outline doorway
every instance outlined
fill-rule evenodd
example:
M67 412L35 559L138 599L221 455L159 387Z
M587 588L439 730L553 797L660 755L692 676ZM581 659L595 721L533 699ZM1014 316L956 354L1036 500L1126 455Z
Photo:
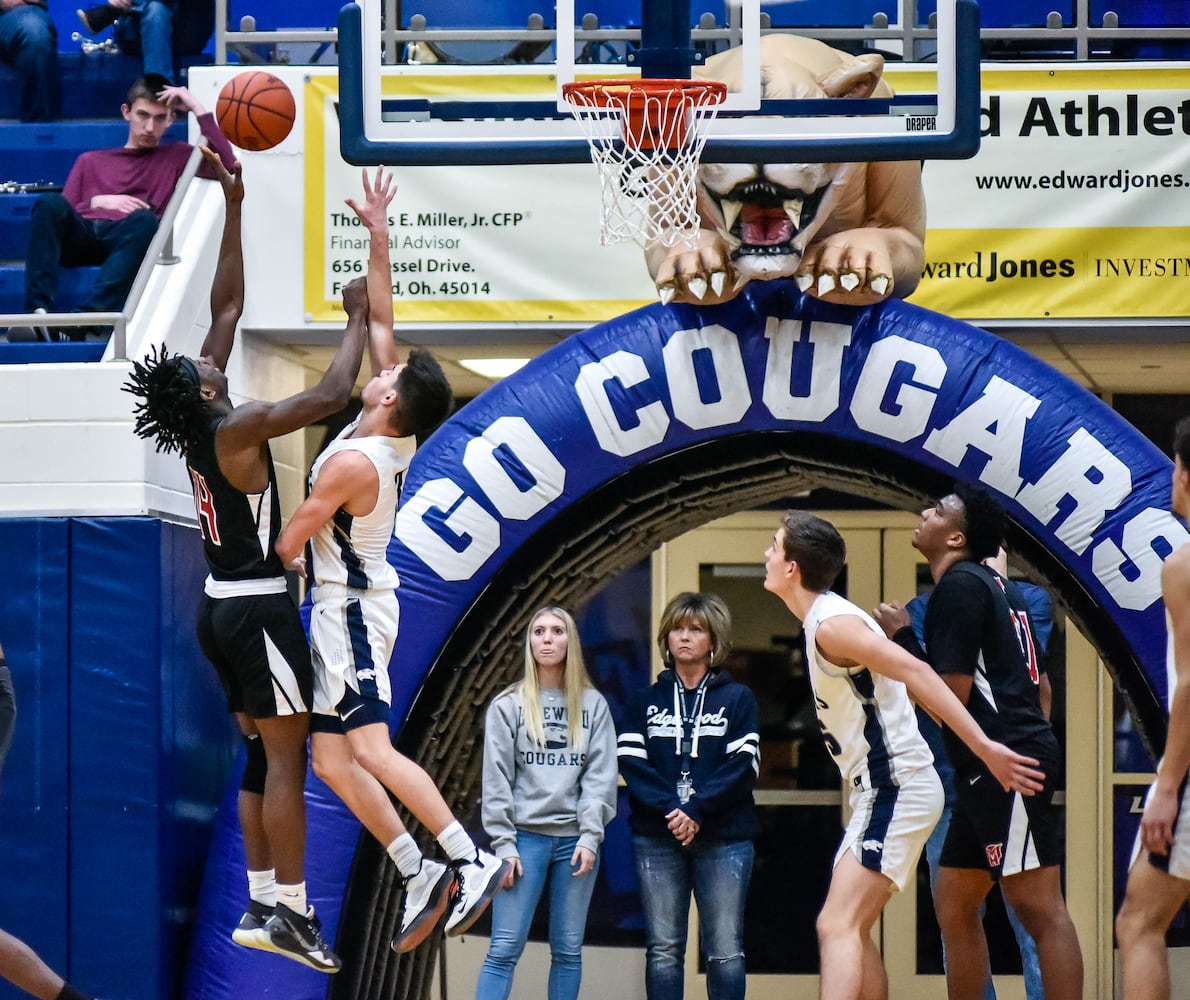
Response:
M805 669L801 625L777 598L763 590L763 554L779 522L778 512L747 512L714 521L664 545L653 554L653 627L668 598L684 590L715 591L725 600L733 614L733 653L726 666L754 691L760 708L761 770L755 795L762 824L744 929L750 996L764 1000L818 995L818 956L814 920L826 896L833 859L845 821L844 798L838 771L823 746ZM835 589L866 610L885 599L906 600L917 593L925 566L910 543L917 516L897 511L824 511L846 541L848 563ZM893 896L874 932L888 971L891 994L933 1000L945 1000L946 990L924 859L917 884ZM687 995L705 995L705 974L697 948L687 950ZM1024 1000L1023 979L1000 967L994 980L1001 1000ZM692 906L690 940L697 941L697 914Z

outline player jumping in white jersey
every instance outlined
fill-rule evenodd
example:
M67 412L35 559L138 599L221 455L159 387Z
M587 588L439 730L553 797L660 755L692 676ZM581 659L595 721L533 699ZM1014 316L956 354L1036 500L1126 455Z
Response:
M463 934L478 918L501 883L503 862L477 848L452 813L427 772L393 747L388 726L391 701L388 668L399 628L398 577L387 559L402 479L416 449L416 439L428 436L449 413L453 400L448 381L432 354L415 348L401 365L394 340L387 211L397 189L391 175L378 168L372 184L364 172L365 204L347 200L369 231L369 350L374 376L362 391L363 411L315 461L309 493L275 543L284 564L305 571L303 549L311 541L314 609L310 629L315 679L311 740L314 769L386 849L404 878L405 896L401 928L392 945L399 953L413 949L432 932L447 907L452 883L457 889L446 924L447 935ZM385 793L386 787L436 837L451 866L425 859Z

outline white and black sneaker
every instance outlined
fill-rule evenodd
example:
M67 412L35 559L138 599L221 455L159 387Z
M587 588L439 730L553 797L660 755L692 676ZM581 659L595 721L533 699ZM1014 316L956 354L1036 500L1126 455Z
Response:
M400 932L392 942L393 951L400 953L409 952L421 944L435 928L446 910L455 876L451 868L437 861L423 859L419 871L403 880L405 892Z
M341 961L321 938L320 924L311 907L303 917L282 903L278 903L265 926L271 947L268 949L306 965L318 971L329 974L337 973L341 968Z
M457 878L457 893L445 926L446 936L459 936L465 933L481 916L500 887L507 862L485 851L478 850L476 859L470 861L453 863Z
M265 929L265 925L274 912L274 907L250 899L246 910L232 934L232 939L235 943L244 947L273 951L269 936Z

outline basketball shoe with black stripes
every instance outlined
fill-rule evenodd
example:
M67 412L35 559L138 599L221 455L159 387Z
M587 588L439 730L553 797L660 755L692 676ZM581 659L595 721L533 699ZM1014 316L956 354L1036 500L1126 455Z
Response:
M265 926L274 912L274 907L250 899L246 910L232 934L232 940L240 946L269 951L273 951Z
M299 962L323 973L333 974L341 970L341 961L322 939L320 923L312 907L303 916L279 902L265 927L271 947L267 949Z

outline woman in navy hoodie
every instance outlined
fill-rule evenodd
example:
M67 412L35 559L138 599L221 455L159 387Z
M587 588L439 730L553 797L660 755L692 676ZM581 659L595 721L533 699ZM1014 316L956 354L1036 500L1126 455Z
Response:
M753 791L759 768L758 709L753 693L719 668L731 645L731 618L721 598L711 593L682 593L670 601L662 615L657 640L666 667L651 687L636 698L618 739L618 762L630 796L630 820L647 937L646 989L649 1000L679 1000L683 996L685 951L691 893L698 908L710 1000L736 1000L745 996L743 917L757 831Z

